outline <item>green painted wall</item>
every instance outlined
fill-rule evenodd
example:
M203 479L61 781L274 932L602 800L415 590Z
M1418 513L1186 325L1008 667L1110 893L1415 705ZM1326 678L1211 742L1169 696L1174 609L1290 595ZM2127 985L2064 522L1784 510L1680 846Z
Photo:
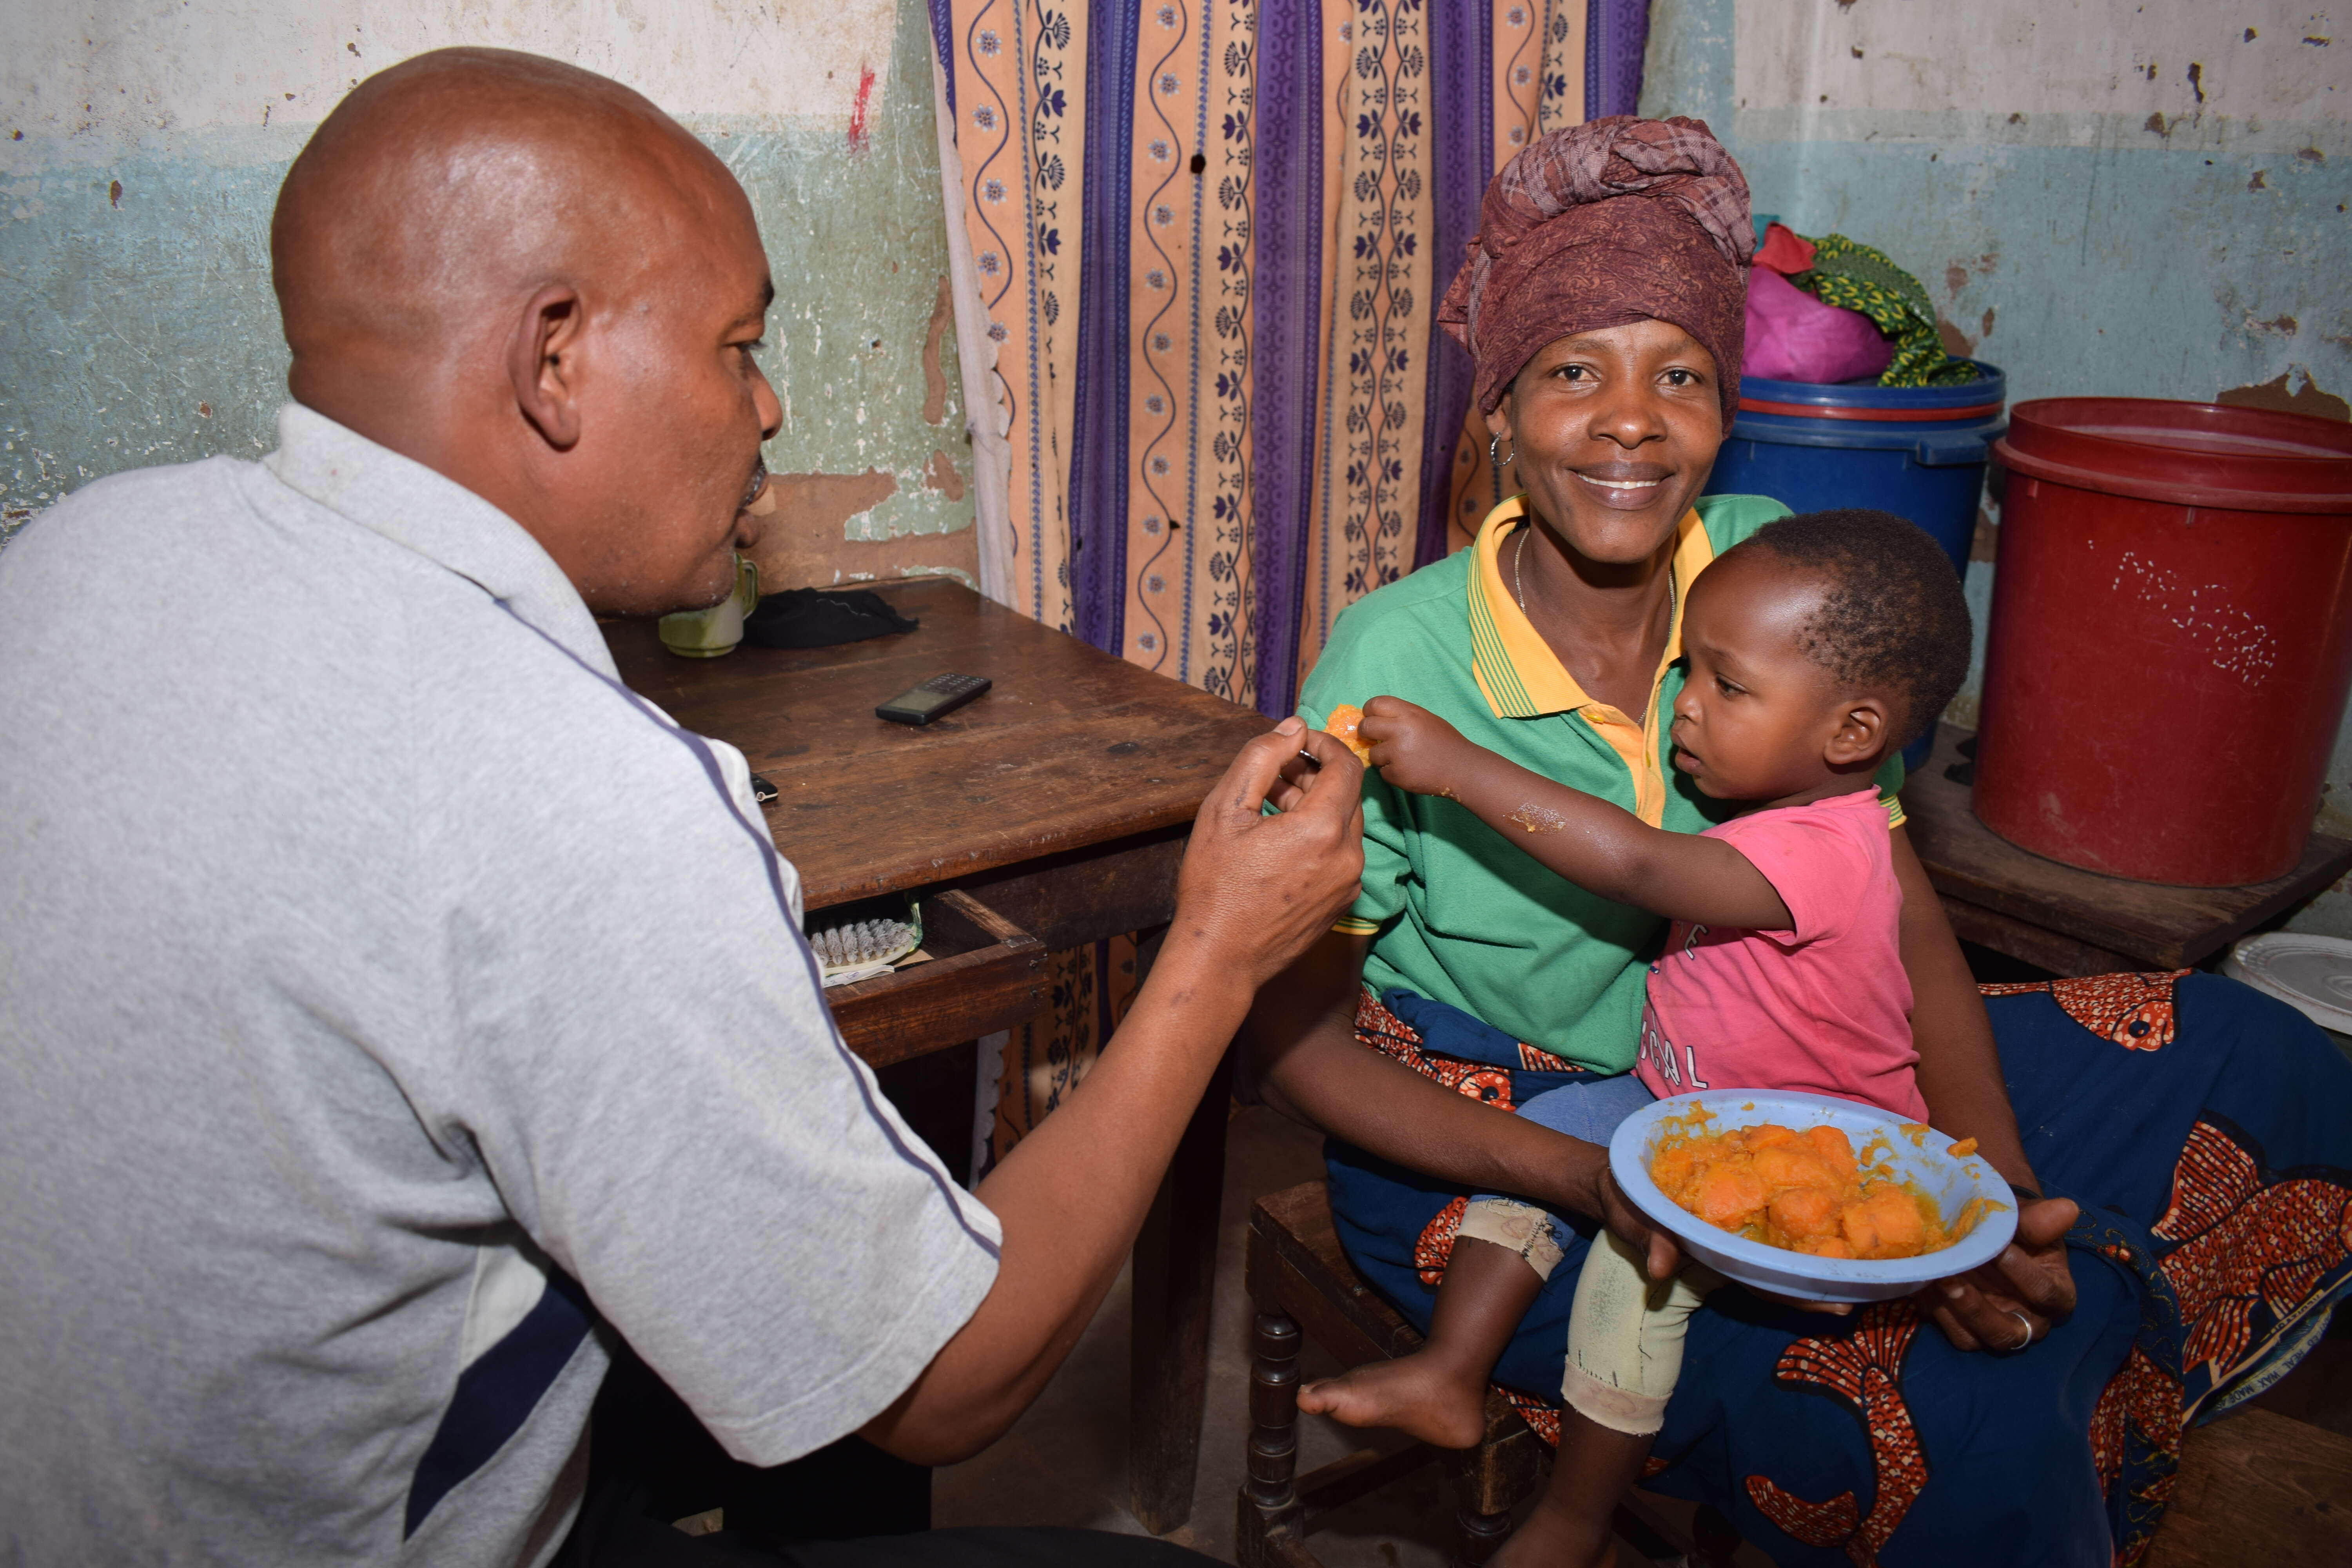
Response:
M0 543L42 508L87 481L121 469L226 454L256 457L272 445L287 360L268 279L268 226L277 188L310 124L260 123L274 94L256 92L253 125L36 124L31 104L0 102ZM946 260L925 9L920 0L884 1L864 45L877 71L862 149L855 150L839 114L704 113L669 90L656 99L713 147L744 184L758 215L778 289L766 360L788 414L767 460L778 474L888 474L892 492L866 512L803 520L847 541L948 532L971 526L970 471L952 331L942 334L929 378L923 356ZM418 46L472 40L419 0L402 37ZM407 51L380 51L356 26L352 68L379 68ZM954 484L926 485L940 452L960 476ZM930 376L945 385L934 424L922 417ZM851 69L860 39L828 41Z

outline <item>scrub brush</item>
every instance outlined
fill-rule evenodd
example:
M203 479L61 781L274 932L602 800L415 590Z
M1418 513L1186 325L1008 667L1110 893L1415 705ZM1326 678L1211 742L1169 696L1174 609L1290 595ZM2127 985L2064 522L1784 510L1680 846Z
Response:
M919 916L910 922L887 918L853 921L810 932L809 940L821 965L824 987L829 988L887 973L896 961L913 952L920 942Z

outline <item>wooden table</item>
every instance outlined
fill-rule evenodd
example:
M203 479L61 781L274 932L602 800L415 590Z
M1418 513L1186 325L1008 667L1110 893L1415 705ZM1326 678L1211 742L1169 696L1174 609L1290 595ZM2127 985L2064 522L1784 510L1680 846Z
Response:
M2023 850L1991 832L1972 814L1969 785L1949 778L1948 770L1967 761L1958 749L1973 732L1939 725L1929 764L1909 778L1902 793L1910 839L1937 891L1954 930L1961 938L2061 975L2191 967L2225 951L2238 938L2286 913L2352 869L2352 842L2315 834L2295 870L2273 881L2240 888L2203 889L2135 882L2073 868Z
M1173 912L1175 873L1192 816L1241 744L1267 726L1258 714L1121 660L995 605L949 579L878 585L896 610L922 623L917 632L822 650L774 650L746 644L721 659L688 661L665 652L650 622L608 622L604 628L624 680L688 728L731 743L779 793L765 813L778 847L796 867L812 912L882 894L919 893L932 962L827 993L846 1040L877 1068L911 1061L1034 1017L1046 1006L1045 957L1051 951L1165 924ZM1131 1474L1134 1512L1160 1534L1188 1518L1200 1432L1228 1089L1222 1073L1189 1128L1135 1251ZM949 671L992 677L992 692L919 730L875 719L873 708L931 676Z

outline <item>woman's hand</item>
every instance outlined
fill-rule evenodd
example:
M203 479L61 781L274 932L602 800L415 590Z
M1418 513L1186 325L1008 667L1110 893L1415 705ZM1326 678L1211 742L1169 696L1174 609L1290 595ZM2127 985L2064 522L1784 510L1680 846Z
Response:
M1462 756L1470 744L1447 721L1402 699L1382 694L1366 703L1358 733L1370 751L1370 765L1378 768L1388 784L1414 794L1451 795L1460 779Z
M2047 1336L2053 1324L2072 1313L2076 1298L2063 1238L2080 1213L2074 1202L2062 1198L2026 1201L2021 1205L2015 1239L1996 1258L1966 1274L1930 1284L1918 1292L1920 1300L1954 1346L1963 1351L2017 1352Z
M1608 1168L1605 1157L1597 1168L1590 1198L1575 1206L1603 1222L1612 1232L1645 1258L1647 1277L1654 1281L1669 1280L1683 1267L1684 1254L1673 1234L1657 1226L1626 1196Z

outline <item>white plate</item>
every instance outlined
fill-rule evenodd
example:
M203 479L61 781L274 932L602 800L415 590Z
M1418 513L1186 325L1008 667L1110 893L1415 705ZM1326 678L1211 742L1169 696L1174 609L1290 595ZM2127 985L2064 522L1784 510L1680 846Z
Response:
M2284 932L2273 932L2241 941L2222 966L2223 973L2294 1006L2324 1027L2343 1034L2352 1034L2352 940Z
M1686 1253L1727 1278L1774 1294L1826 1301L1865 1302L1906 1295L1924 1283L1965 1272L1994 1258L2007 1246L2016 1228L2015 1199L2007 1184L1981 1158L1951 1156L1952 1139L1930 1130L1918 1149L1898 1131L1902 1119L1871 1107L1818 1095L1770 1090L1710 1090L1661 1100L1621 1122L1610 1142L1611 1170L1622 1190L1643 1214L1676 1237ZM1800 1132L1824 1123L1844 1130L1857 1150L1882 1134L1894 1152L1888 1158L1897 1180L1910 1180L1937 1201L1944 1216L1955 1216L1969 1199L1981 1196L2003 1206L1988 1213L1969 1234L1949 1248L1911 1258L1866 1260L1818 1258L1754 1242L1710 1225L1670 1200L1649 1177L1647 1167L1666 1121L1686 1115L1696 1105L1712 1112L1710 1130L1717 1132L1772 1121Z

